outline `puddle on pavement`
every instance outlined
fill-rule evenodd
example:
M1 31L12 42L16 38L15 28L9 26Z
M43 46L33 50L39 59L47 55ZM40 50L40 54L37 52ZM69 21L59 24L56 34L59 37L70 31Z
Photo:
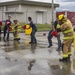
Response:
M60 69L60 66L58 65L51 65L50 68L55 69Z
M32 45L28 44L28 41L20 41L19 43L18 41L9 41L9 42L6 42L2 44L1 46L3 46L4 48L2 48L5 52L10 52L10 51L27 50L27 49L30 50L32 54L35 53L35 51L36 51L36 54L38 52L37 57L35 58L35 60L31 60L28 63L29 64L27 68L28 70L32 70L33 67L37 60L36 58L38 57L40 58L41 57L41 59L46 58L46 61L49 61L47 60L46 56L49 57L46 54L48 54L48 53L45 54L44 50L45 50L45 48L47 48L46 46L48 45L45 45L45 44L37 44L37 45L36 44L32 44ZM60 62L58 62L58 60L50 60L50 62L49 65L48 65L51 70L52 73L55 75L58 75L58 74L63 75L63 73L66 73L64 75L69 75L67 73L74 73L75 74L75 59L72 60L71 62L68 62L68 63L60 63ZM50 50L48 51L50 55L53 52L52 50L53 50L54 47L53 48L51 48L52 50ZM42 69L45 68L44 66L46 66L48 63L46 63L45 65L42 65L42 62L41 65L38 67L41 68L40 66L44 67ZM6 60L10 61L10 58L9 57L5 57ZM16 62L18 59L13 60ZM39 51L36 51L37 49L39 49ZM37 64L35 65L34 70ZM43 56L42 54L44 54ZM42 58L41 55L42 55ZM38 63L39 64L39 62ZM46 68L48 68L46 67ZM55 47L56 48L56 47ZM42 49L42 50L41 49ZM40 51L41 50L41 51ZM40 52L39 51L40 51ZM42 52L41 52L42 51ZM60 52L59 52L60 53ZM31 57L30 57L31 58ZM43 64L44 64L44 63ZM36 68L37 69L37 68ZM61 74L62 73L62 74ZM71 75L72 75L72 74Z
M5 57L6 60L10 61L12 60L8 57Z
M36 48L46 48L46 45L42 44L43 45L37 44L38 45L34 44L31 44L33 45L29 44L29 40L27 41L20 41L22 42L18 41L14 41L12 40L10 41L3 42L5 43L1 45L2 49L6 52L14 51L21 50L29 49L33 52L31 53L35 53Z
M33 60L29 61L28 71L29 70L31 70L36 60Z

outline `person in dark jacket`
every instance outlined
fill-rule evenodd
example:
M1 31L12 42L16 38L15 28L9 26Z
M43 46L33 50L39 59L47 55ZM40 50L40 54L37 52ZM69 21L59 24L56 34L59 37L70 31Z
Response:
M30 37L31 35L31 42L28 43L30 44L37 44L37 39L36 41L35 33L37 32L37 28L35 24L33 22L31 17L28 17L28 21L30 22L30 27L32 27L32 31Z
M1 40L1 25L0 27L0 42Z
M0 27L0 38L1 36L1 25Z
M12 23L10 19L11 19L11 16L8 16L8 19L2 22L5 22L4 31L4 35L3 39L5 39L7 33L7 40L9 40L9 35L10 31L9 33L8 29Z
M49 44L48 48L50 48L53 44L52 43L52 39L53 35L51 34L53 30L51 30L48 35L48 40ZM60 33L57 38L58 44L57 52L58 50L59 52L61 45L60 35ZM54 23L54 30L57 30L58 21L56 20Z

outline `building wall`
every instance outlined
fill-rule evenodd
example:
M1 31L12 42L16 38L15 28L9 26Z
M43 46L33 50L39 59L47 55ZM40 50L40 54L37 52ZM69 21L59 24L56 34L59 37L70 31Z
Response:
M33 20L34 21L34 23L37 23L37 18L39 13L40 14L39 17L42 16L42 22L44 25L45 23L51 24L51 21L52 21L52 9L49 7L34 6L32 5L30 6L30 5L13 5L13 6L7 6L7 7L4 6L3 8L3 10L5 12L5 11L14 11L14 13L3 13L3 17L2 17L2 9L0 9L0 13L1 15L0 15L0 19L4 19L5 20L9 14L12 17L12 19L18 19L19 20L19 22L24 22L24 23L28 23L28 16L32 17ZM16 13L18 11L18 12L23 12L23 13ZM54 16L54 19L55 19L55 16ZM39 21L41 20L41 17ZM42 14L42 15L41 14ZM55 15L55 14L54 15Z
M5 16L3 12L4 10L4 8L2 7L0 7L0 20L2 20L6 17L3 16Z
M19 10L19 6L18 5L15 5L11 6L7 6L6 9L8 11L16 11L14 10L18 11Z
M28 16L31 16L36 24L37 22L37 15L38 13L42 13L43 17L43 23L47 23L50 24L52 19L52 11L50 7L46 7L34 6L30 6L22 5L22 11L24 11L25 19L27 19ZM42 12L36 12L39 10L44 11ZM28 21L26 21L26 22L27 22Z

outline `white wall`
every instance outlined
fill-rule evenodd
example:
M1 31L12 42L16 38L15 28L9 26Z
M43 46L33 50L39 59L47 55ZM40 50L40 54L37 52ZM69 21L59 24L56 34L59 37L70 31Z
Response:
M6 9L8 11L16 11L14 10L18 11L19 9L19 5L14 5L12 6L7 6Z
M35 23L37 23L36 18L37 20L37 16L35 15L37 15L36 11L41 10L45 10L45 12L43 14L43 23L49 23L50 25L52 18L52 12L51 8L47 7L34 6L28 6L22 5L22 11L24 11L25 19L29 16L31 16L33 19Z
M7 17L9 15L13 18L11 19L15 19L15 15L16 15L16 19L20 20L19 21L19 22L23 22L27 23L28 21L28 16L32 17L32 18L35 24L36 22L37 24L37 16L38 12L35 12L39 10L40 12L40 10L45 11L41 14L43 14L43 24L46 23L51 24L52 18L52 11L50 7L45 7L37 6L23 5L14 5L12 6L8 6L6 7L6 11L16 11L14 10L19 11L23 11L23 13L19 14L20 13L16 14L14 13L6 14L4 18L3 16L4 20L6 16ZM0 10L0 19L2 18L1 15L2 17L1 8Z

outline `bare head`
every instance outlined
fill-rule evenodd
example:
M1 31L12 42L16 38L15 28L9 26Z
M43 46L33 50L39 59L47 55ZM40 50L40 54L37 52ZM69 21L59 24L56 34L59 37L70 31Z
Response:
M13 20L14 23L17 24L18 20L14 19L16 20Z
M28 17L28 20L29 22L33 20L32 19L31 17Z
M11 16L8 16L8 20L12 19L11 18Z

